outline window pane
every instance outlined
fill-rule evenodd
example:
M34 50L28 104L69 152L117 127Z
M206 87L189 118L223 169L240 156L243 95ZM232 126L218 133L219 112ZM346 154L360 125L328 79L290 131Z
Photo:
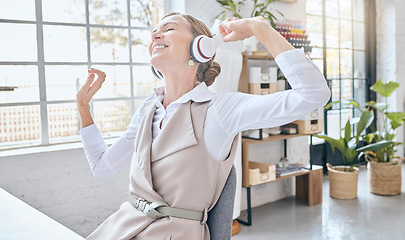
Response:
M127 126L130 122L132 116L131 111L130 105L131 105L129 100L127 101L110 101L94 102L94 120L98 127L101 132L105 133L107 132L122 131L126 130Z
M111 25L122 26L128 26L127 11L127 0L102 1L98 0L89 0L89 14L91 24Z
M0 23L0 61L37 61L37 55L36 26L32 24L22 24L4 23Z
M353 98L353 80L350 79L346 79L341 81L342 101L343 103L347 103L351 101ZM345 107L347 107L346 105Z
M322 31L323 33L322 26L322 17L311 16L307 16L307 32L309 33L309 37L311 41L311 45L314 46L322 47L323 46L323 42Z
M40 107L35 105L31 106L22 106L4 107L0 107L0 146L10 146L15 144L18 142L19 144L24 143L39 143L40 137Z
M151 71L151 70L150 66L135 66L133 67L134 89L134 96L150 96L153 92L153 88L157 87L160 85L160 81L155 78L154 77Z
M327 18L326 21L326 46L329 47L338 48L339 46L339 20L335 19Z
M363 21L364 21L364 0L353 0L353 4L354 12L353 10L354 16L354 20Z
M354 49L359 50L365 50L365 36L364 23L362 23L354 22Z
M323 60L313 59L315 60L312 60L315 64L320 70L323 74L324 73L323 64Z
M311 58L323 58L323 49L321 48L314 47L312 50L311 54Z
M77 23L86 23L85 10L85 0L77 0L73 1L69 0L57 0L59 1L51 0L42 0L42 6L43 20L46 21L58 22Z
M162 0L155 1L145 0L130 0L131 16L131 26L142 27L149 27L151 28L157 25L157 24L164 15L163 2Z
M327 62L326 60L327 66L327 77L328 79L335 78L339 78L339 51L337 50L328 49L326 53Z
M0 103L32 102L39 101L39 92L38 69L36 66L14 66L0 65L0 86L17 87L12 91L0 92Z
M341 20L340 27L341 27L340 34L340 47L343 48L348 48L352 49L353 48L352 33L352 23L351 21Z
M354 99L359 103L361 107L364 107L367 100L366 91L367 93L367 84L366 80L361 80L355 79L354 82ZM360 114L356 115L359 116L360 116Z
M336 79L330 81L331 91L331 100L332 102L341 100L340 97L340 81ZM332 104L332 109L337 109L339 106L335 104L333 106Z
M353 69L352 70L353 66L352 51L353 50L341 50L341 77L344 78L351 78L353 77L352 73Z
M77 109L75 103L68 103L64 104L48 104L48 115L49 131L49 135L50 139L56 140L58 138L72 136L77 136L79 133L79 121Z
M131 32L132 46L132 58L133 62L150 62L149 49L149 45L151 41L151 31L147 30L132 30Z
M336 17L340 16L338 14L338 0L325 0L325 6L326 16L331 17Z
M33 0L0 0L0 19L6 19L27 20L34 20L36 19L35 14L35 1Z
M45 66L46 89L47 95L47 100L53 101L54 100L75 100L77 92L84 83L86 79L88 74L87 70L87 66Z
M91 46L91 58L93 62L129 62L128 37L128 29L106 28L91 28L90 32Z
M130 75L129 66L110 66L103 65L99 66L91 66L101 70L106 73L106 80L103 84L101 89L95 94L94 98L104 98L127 97L131 97L130 88Z
M306 0L306 8L307 14L311 14L322 15L322 0Z
M352 19L352 0L339 0L340 14L340 18L351 19Z
M350 109L344 109L340 110L332 110L327 112L327 122L328 120L327 128L328 136L332 137L333 138L339 138L339 136L343 136L344 132L340 130L344 128L346 123L348 119L352 117L352 110ZM340 124L340 129L339 127Z
M365 73L365 53L361 51L354 51L354 77L357 78L365 78L366 74Z
M86 32L84 27L57 26L44 26L44 47L45 61L52 62L87 62Z

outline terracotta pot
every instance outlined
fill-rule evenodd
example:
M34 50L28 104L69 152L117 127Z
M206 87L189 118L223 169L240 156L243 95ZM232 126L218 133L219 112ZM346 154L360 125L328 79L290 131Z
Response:
M396 195L401 193L401 183L402 179L401 175L402 169L402 160L396 160L398 161L384 162L376 162L372 161L368 162L367 166L368 170L368 179L370 192L379 195Z
M357 198L357 189L359 169L356 167L353 168L353 172L348 172L349 166L333 166L328 163L327 164L329 178L330 192L330 196L337 199L353 199Z

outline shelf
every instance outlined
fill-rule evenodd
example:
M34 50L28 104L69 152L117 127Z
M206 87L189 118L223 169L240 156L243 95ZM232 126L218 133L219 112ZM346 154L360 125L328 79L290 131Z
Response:
M259 60L274 60L274 57L270 55L244 55L244 57L248 59Z
M307 134L288 134L290 135L284 134L278 134L280 135L275 135L267 137L268 138L263 138L262 140L258 140L245 138L242 139L242 143L245 144L259 143L263 142L278 141L287 139L292 138L303 136L310 136Z

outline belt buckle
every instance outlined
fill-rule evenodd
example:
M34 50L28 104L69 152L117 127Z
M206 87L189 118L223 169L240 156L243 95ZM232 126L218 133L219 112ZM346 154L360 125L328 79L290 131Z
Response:
M140 198L139 198L135 201L134 206L137 210L138 210L142 212L146 215L152 218L156 218L154 219L166 217L167 215L161 213L156 210L157 208L162 207L168 207L167 203L166 203L163 201L156 201L152 203L147 201L147 200Z

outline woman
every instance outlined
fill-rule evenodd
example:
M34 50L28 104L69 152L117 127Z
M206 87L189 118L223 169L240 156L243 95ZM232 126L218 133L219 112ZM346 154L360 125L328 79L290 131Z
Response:
M165 86L156 89L152 96L143 102L134 116L125 134L109 147L105 144L91 118L88 102L101 86L106 76L102 71L92 68L87 81L77 95L77 101L83 128L81 132L85 151L94 175L103 177L117 172L131 165L130 176L130 193L134 198L134 202L122 204L119 210L108 218L88 239L210 239L209 229L206 224L207 214L215 204L222 190L233 162L238 133L243 130L275 127L291 122L324 105L330 97L330 92L321 73L316 67L300 50L296 50L261 17L238 20L227 20L219 26L220 34L225 42L241 40L255 35L271 53L291 85L292 90L262 96L239 93L226 93L214 94L206 87L213 83L220 70L220 66L211 59L208 63L196 63L190 55L190 45L194 37L202 34L212 36L207 27L200 21L188 15L172 13L165 16L152 33L152 41L149 48L151 63L164 77Z

